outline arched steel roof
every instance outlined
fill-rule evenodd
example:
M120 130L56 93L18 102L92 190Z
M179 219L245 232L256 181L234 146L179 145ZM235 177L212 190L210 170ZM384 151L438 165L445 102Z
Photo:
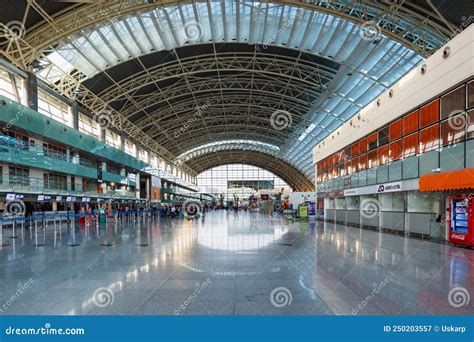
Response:
M196 157L186 162L188 166L195 170L198 174L203 172L216 166L227 164L248 164L260 167L273 173L285 181L295 191L314 191L314 186L313 181L292 165L281 159L258 151L234 149L236 150L227 150L207 153Z
M111 1L65 7L61 10L39 11L37 2L32 1L30 7L42 13L45 20L26 30L25 37L9 43L3 52L6 57L22 68L32 67L39 77L67 96L74 97L93 113L107 112L112 126L123 131L169 160L179 162L176 156L187 153L209 143L233 140L257 141L277 146L280 152L257 151L248 144L225 144L225 148L208 153L216 155L235 155L259 157L264 154L281 167L290 165L310 178L314 173L311 160L311 148L356 113L428 55L449 40L458 30L437 5L431 2L422 4L418 1L289 1L222 1ZM200 149L200 154L184 164L196 168L202 164L192 161L204 158L206 149Z

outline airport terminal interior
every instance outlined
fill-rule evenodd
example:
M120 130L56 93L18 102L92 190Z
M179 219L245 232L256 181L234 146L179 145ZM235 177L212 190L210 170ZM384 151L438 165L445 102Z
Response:
M78 1L0 0L0 315L474 315L474 289L474 24L474 3L470 0L356 0L212 0L202 1L136 0Z

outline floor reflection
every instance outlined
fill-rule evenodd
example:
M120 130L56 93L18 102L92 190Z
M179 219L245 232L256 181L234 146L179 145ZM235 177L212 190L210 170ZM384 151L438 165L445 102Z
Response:
M446 245L327 223L302 221L290 222L279 216L268 217L258 213L215 211L198 220L184 220L142 217L138 219L110 220L105 224L90 223L71 225L49 222L46 226L16 227L17 238L11 238L12 229L6 226L2 228L0 246L0 315L28 314L49 314L72 315L80 314L183 315L320 315L437 314L462 315L474 313L472 303L453 302L453 291L459 289L469 296L473 293L473 251Z

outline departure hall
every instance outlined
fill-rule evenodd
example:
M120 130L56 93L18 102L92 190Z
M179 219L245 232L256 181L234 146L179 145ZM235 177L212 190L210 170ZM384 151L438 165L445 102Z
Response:
M90 315L135 316L412 316L425 315L470 316L474 314L474 79L474 6L472 0L385 0L381 1L309 0L255 1L235 0L180 1L120 0L85 1L0 0L0 322L2 316Z

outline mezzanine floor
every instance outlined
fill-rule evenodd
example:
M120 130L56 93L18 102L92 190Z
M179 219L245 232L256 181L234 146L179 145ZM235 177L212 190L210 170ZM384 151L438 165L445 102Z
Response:
M39 247L31 246L35 241L34 231L18 229L18 238L10 240L11 229L4 228L2 240L10 246L0 247L0 315L39 315L43 314L76 315L119 314L142 315L307 315L441 314L456 315L474 314L473 302L458 308L449 304L448 295L452 288L461 287L474 296L474 251L457 247L326 223L290 222L279 216L268 218L259 213L215 211L206 214L204 218L191 221L165 218L121 222L87 226L76 224L73 235L66 225L60 229L48 226L46 232L37 235Z

